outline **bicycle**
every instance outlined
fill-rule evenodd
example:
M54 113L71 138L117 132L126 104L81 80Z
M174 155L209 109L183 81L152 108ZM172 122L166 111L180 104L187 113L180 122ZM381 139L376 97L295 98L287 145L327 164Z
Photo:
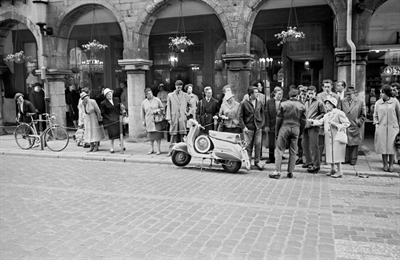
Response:
M14 132L14 136L17 144L21 149L26 150L32 148L35 144L40 143L44 140L44 146L46 146L51 150L57 152L64 150L67 146L69 142L69 137L68 133L65 128L53 122L56 118L54 114L50 115L46 113L42 115L44 115L46 119L42 120L34 120L33 117L36 113L27 113L27 115L31 117L31 123L20 123L16 128ZM47 128L40 134L38 134L35 124L39 122L46 122Z

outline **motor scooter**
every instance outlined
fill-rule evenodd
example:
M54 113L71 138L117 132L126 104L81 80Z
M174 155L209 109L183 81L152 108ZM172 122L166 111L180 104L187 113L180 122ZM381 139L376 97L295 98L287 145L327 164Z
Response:
M172 148L172 162L177 166L186 166L190 162L192 157L202 158L202 163L204 159L209 159L216 164L221 164L225 171L231 173L236 173L241 167L243 162L247 170L250 170L250 160L245 147L245 142L241 140L240 134L214 131L210 130L208 135L204 134L200 134L201 130L205 128L195 120L190 118L189 122L191 126L189 132L184 141L176 144Z

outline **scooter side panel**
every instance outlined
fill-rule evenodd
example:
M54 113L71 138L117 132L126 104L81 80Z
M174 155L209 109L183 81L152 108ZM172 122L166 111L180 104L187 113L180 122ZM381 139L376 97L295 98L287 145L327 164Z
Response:
M181 143L176 143L172 148L172 150L175 150L184 152L189 154L187 144L183 142L179 142Z
M238 154L234 154L227 151L215 151L214 149L213 153L215 156L215 158L217 158L225 160L237 161L241 161L241 158L236 155Z

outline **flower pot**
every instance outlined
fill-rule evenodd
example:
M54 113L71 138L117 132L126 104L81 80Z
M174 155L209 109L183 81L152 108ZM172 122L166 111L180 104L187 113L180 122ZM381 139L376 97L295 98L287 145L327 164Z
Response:
M183 44L178 44L176 45L175 45L178 50L186 50L188 46L189 45Z
M15 59L14 62L18 64L22 64L26 61L25 60L21 58L22 59Z
M91 46L93 47L89 47L91 48L87 50L91 51L89 52L96 53L100 50L99 47L95 46Z
M298 40L298 38L291 36L290 36L286 38L286 42L297 42Z

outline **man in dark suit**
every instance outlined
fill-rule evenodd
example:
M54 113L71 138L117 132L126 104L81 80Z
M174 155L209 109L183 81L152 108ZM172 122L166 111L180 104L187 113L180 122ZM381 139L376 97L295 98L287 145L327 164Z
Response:
M271 163L275 163L275 158L274 154L275 148L275 142L276 134L275 129L276 119L277 113L281 104L281 102L285 101L285 99L283 99L283 89L280 87L275 87L273 92L274 94L273 98L269 99L266 104L265 117L266 115L266 129L268 133L269 154L269 158L266 162L266 164Z
M214 120L218 119L219 108L219 104L218 100L212 97L212 91L211 87L208 86L204 88L205 97L200 101L196 111L196 118L198 118L201 125L205 128L204 132L208 135L209 131L214 129Z
M14 98L16 100L17 104L17 120L18 122L31 123L31 117L27 114L32 113L36 113L36 109L33 104L29 101L28 100L24 100L24 95L20 93L17 93Z

